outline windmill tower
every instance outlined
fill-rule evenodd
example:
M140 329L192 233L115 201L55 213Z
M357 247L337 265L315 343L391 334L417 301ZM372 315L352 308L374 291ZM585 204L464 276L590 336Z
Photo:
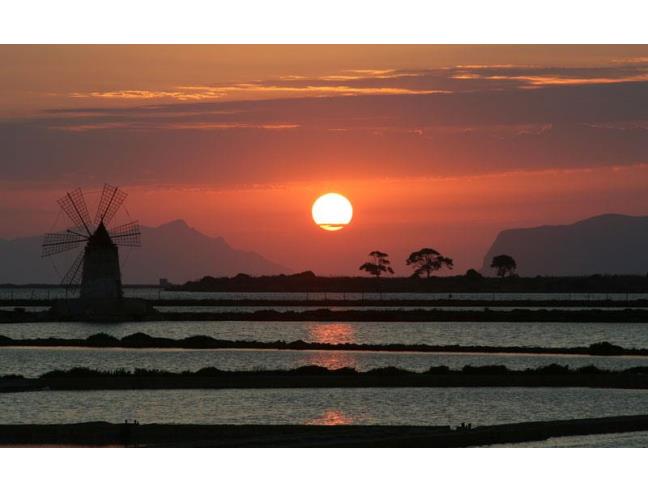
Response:
M127 194L116 187L106 184L103 188L95 216L91 222L83 192L80 188L70 192L58 200L58 204L71 222L70 227L62 231L45 235L42 247L42 257L47 257L83 247L63 277L61 284L68 286L78 285L81 281L80 299L87 302L100 301L117 301L123 298L119 258L119 246L136 247L141 246L139 225L136 220L110 229L109 225L126 198Z

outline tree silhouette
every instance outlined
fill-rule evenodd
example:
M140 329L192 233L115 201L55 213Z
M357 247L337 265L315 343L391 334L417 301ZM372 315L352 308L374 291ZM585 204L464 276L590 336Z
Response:
M406 265L411 265L414 269L414 275L418 277L425 273L428 279L431 275L431 274L445 266L449 269L453 269L453 261L451 258L443 256L437 251L431 248L424 248L418 251L412 252L406 261Z
M394 272L390 265L390 261L388 258L388 254L380 251L373 251L369 254L371 261L364 263L358 268L365 271L370 274L375 276L376 278L380 277L382 273L388 273L393 274Z
M499 255L492 258L491 268L497 269L497 276L502 278L506 276L510 276L514 274L517 267L515 260L511 256L507 255Z

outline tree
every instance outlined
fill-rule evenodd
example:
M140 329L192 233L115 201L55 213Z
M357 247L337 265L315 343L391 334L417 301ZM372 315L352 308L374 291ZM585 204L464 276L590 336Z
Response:
M515 260L511 256L507 255L499 255L492 258L491 268L497 269L497 276L502 278L506 276L511 276L514 274L517 267Z
M445 266L449 269L453 269L453 261L451 258L443 256L437 251L431 248L424 248L418 251L412 252L406 261L406 265L411 265L414 269L414 275L418 277L424 273L426 274L427 278L430 278L431 274Z
M365 263L358 268L361 270L363 270L372 275L378 278L384 273L388 273L393 274L394 272L390 265L390 261L388 258L388 254L380 251L373 251L369 254L371 261Z

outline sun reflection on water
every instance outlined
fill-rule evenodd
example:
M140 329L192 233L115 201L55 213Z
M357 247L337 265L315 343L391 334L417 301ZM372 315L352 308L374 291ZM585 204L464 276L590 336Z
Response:
M353 422L352 418L344 414L340 411L335 409L328 409L320 416L305 422L309 425L348 425Z
M356 343L355 329L351 324L345 323L317 323L308 326L309 341L320 343L335 344L352 343ZM344 367L356 367L357 361L355 352L339 351L305 351L303 354L303 365L317 365L333 369Z
M338 344L343 343L356 343L355 331L354 327L347 323L318 323L308 327L310 338L313 342L322 343Z
M336 369L344 367L357 367L357 362L356 353L352 352L332 351L305 351L300 359L299 365L315 365L325 367L329 369Z

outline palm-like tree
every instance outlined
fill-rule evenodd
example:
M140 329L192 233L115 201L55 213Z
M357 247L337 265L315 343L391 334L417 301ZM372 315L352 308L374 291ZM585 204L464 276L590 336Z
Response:
M424 248L418 251L412 252L406 261L406 265L411 265L414 269L414 275L418 277L424 273L429 279L432 273L444 267L451 269L453 268L453 260L440 254L439 252L431 248Z
M386 253L375 250L377 251L372 251L369 255L372 261L366 262L359 267L360 270L363 270L372 275L378 278L384 273L388 273L393 274L394 272L390 265L391 263L387 256L390 256Z

